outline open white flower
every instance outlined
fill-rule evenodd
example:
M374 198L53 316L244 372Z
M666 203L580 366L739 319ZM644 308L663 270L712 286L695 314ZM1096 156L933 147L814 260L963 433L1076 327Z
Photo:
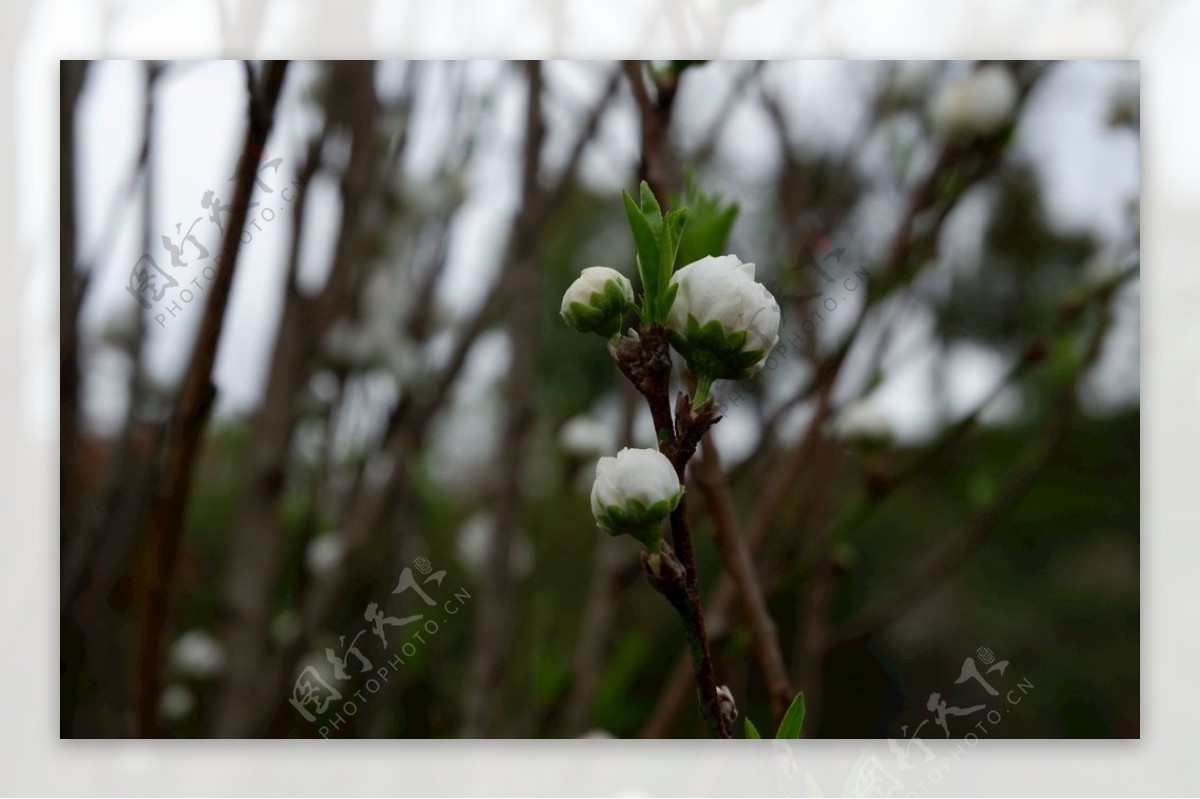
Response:
M973 71L944 87L933 100L929 111L934 129L942 138L952 139L991 134L999 130L1011 117L1016 107L1018 91L1016 83L1009 69L998 65L988 65Z
M716 257L708 256L682 268L673 275L671 282L677 291L668 319L673 345L684 357L692 371L700 378L740 380L755 375L778 342L780 310L775 298L765 286L755 281L755 264L741 262L735 254Z
M616 270L602 265L585 268L566 291L562 300L560 312L564 320L573 328L580 332L595 332L607 338L611 337L619 331L625 314L634 301L633 289L629 279Z
M658 548L660 523L678 504L684 492L673 466L668 458L657 450L647 449L623 448L615 457L603 457L599 459L591 496L591 509L599 527L611 535L630 534L655 552Z

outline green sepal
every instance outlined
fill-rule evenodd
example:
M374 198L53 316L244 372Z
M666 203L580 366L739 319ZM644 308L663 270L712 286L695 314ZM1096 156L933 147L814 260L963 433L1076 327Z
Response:
M564 320L577 331L586 333L594 332L606 338L610 338L621 330L624 315L631 306L616 280L609 280L605 283L603 292L591 292L587 304L576 301L569 304L569 314L562 313Z
M652 551L657 552L659 548L661 522L674 510L682 496L682 490L671 497L658 501L648 507L636 499L629 499L624 506L606 506L597 521L599 528L611 536L630 535Z
M761 736L752 722L747 716L744 720L745 728L745 735L746 739L761 739Z
M753 375L754 369L767 353L762 349L743 351L748 333L743 329L727 335L718 320L711 320L702 326L694 316L689 313L685 333L671 332L672 345L684 358L693 373L707 375L715 379L744 380Z

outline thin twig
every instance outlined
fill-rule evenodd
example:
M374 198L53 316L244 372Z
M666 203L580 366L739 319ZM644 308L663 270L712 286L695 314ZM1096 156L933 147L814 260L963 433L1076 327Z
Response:
M464 703L461 737L484 737L491 734L510 636L512 582L510 568L511 545L521 510L520 476L527 435L534 415L537 347L537 264L528 245L523 244L511 275L511 290L518 299L509 317L508 331L513 355L506 395L507 413L506 427L496 464L496 512L483 589L484 599L476 619L475 646ZM538 191L538 178L545 127L542 106L542 70L538 61L526 64L528 83L523 181L522 215L516 226L522 231L530 225L523 215L537 211L533 200Z
M254 186L259 156L273 125L275 108L286 72L287 62L273 61L264 63L260 94L250 94L248 123L237 173L234 194L217 267L191 356L178 393L165 442L163 469L157 485L148 534L151 568L140 638L137 705L140 732L144 736L154 735L157 729L156 709L159 694L162 645L183 522L192 481L192 475L201 440L216 394L210 377L216 358L239 252L240 239Z
M716 540L727 572L732 580L747 618L756 658L765 681L773 716L779 722L795 696L781 652L776 626L770 615L762 588L753 561L753 557L737 524L731 495L721 467L719 452L710 433L703 440L698 479L713 521Z

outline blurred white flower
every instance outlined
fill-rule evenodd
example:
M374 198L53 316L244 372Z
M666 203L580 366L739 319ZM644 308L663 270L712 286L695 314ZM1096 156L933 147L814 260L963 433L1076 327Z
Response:
M345 554L345 543L340 531L330 531L314 537L306 547L304 555L305 563L310 573L316 575L328 573L339 565Z
M654 449L623 448L615 457L601 457L597 465L596 476L591 494L591 509L599 527L611 535L629 534L657 552L660 522L679 504L683 491L674 467L666 456Z
M478 579L487 572L492 542L495 531L495 519L487 513L477 513L466 520L460 528L456 540L456 554L461 564L474 578ZM535 555L532 543L522 534L518 533L514 536L510 550L510 574L514 579L521 580L527 578L532 572L535 560Z
M137 339L139 322L138 315L142 312L135 304L121 308L113 312L108 318L101 336L105 343L123 350L130 350Z
M336 685L338 680L335 673L335 668L323 651L314 650L305 655L297 664L295 676L299 677L304 671L311 668L322 680L331 685Z
M207 631L194 629L186 632L174 641L168 655L168 663L173 672L181 676L198 679L209 679L217 676L225 669L226 655L223 645Z
M833 426L838 437L850 444L863 445L874 448L884 446L892 440L894 434L891 423L875 403L866 399L860 399L849 404L840 410L836 416Z
M943 138L952 139L991 134L997 131L1009 120L1015 109L1018 95L1015 79L1007 68L999 65L987 65L959 78L943 88L932 101L930 114L935 132Z
M581 457L594 457L603 453L612 451L616 444L614 431L591 416L584 414L573 417L564 424L559 433L560 443L564 451L571 455Z
M173 683L165 687L160 695L157 707L158 716L167 722L179 722L191 714L195 707L196 701L193 691L184 684Z
M900 102L912 101L926 96L934 73L933 62L927 61L912 61L906 60L897 63L892 70L888 89L893 98Z
M351 320L343 319L331 326L322 342L322 352L327 359L337 365L350 370L356 370L366 368L374 363L375 355L374 343L365 327Z
M1095 252L1083 265L1083 280L1086 285L1092 287L1101 285L1118 277L1123 271L1121 262L1112 250L1102 249Z
M582 739L613 739L616 737L610 732L600 728L595 728L579 736Z
M419 349L405 334L404 324L412 312L412 288L406 275L389 268L380 268L370 274L362 290L359 319L341 319L330 328L322 342L322 354L331 362L349 370L384 369L390 372L404 385L418 379L424 373L423 358Z
M448 172L431 179L423 180L407 175L399 184L400 198L406 209L418 217L430 217L450 213L467 199L467 189L463 175L459 172Z
M755 281L755 264L741 262L735 254L717 257L707 256L680 269L672 276L671 283L678 291L668 317L673 344L696 374L716 379L744 379L757 373L778 341L780 310L775 298L765 286Z

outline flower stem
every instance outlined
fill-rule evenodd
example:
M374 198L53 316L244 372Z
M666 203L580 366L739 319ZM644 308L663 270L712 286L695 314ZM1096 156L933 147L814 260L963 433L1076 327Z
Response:
M692 405L693 409L697 408L707 400L709 392L714 381L711 376L704 374L697 374L696 379L696 390Z

